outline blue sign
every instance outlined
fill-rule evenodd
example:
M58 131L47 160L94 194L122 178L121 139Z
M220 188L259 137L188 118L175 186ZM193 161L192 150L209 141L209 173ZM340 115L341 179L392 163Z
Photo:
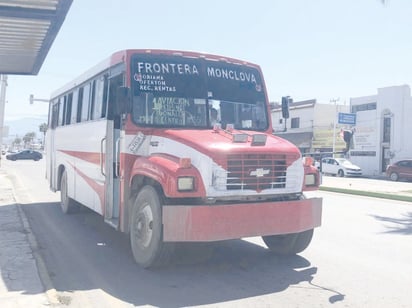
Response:
M338 113L338 123L341 124L346 124L355 125L356 123L356 114L354 113Z

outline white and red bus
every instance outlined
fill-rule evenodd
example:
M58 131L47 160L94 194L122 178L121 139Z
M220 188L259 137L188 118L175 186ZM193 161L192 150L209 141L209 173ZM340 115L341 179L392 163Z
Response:
M161 50L125 50L114 53L110 57L53 94L50 102L49 125L46 137L47 177L52 191L61 191L61 207L66 214L83 205L102 215L105 221L116 229L129 234L134 260L143 267L151 267L167 262L178 242L209 242L261 235L269 248L279 254L295 254L304 250L312 240L313 229L321 225L322 198L305 198L303 192L318 189L320 183L319 170L303 160L297 147L273 134L267 93L260 67L254 64L226 57L192 52Z

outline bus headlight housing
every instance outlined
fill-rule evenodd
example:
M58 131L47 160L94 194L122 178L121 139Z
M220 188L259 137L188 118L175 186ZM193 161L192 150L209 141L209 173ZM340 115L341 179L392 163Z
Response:
M193 191L194 189L194 179L195 178L186 176L184 177L178 177L177 181L178 191Z
M316 184L316 178L315 174L306 174L305 177L305 186L315 186Z

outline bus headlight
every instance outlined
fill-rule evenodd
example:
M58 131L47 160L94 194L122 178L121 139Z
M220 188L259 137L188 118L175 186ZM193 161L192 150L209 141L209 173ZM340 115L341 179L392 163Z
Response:
M194 190L194 178L192 177L178 177L177 182L178 187L178 191L190 191Z
M305 177L305 186L312 186L316 185L316 181L315 174L306 174Z

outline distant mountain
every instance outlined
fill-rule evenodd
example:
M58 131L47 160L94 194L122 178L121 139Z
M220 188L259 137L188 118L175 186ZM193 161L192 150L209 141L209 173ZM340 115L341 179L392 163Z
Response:
M17 137L21 138L28 133L32 132L36 133L36 137L41 140L43 136L39 130L39 126L44 123L47 123L48 119L46 114L45 116L39 116L23 118L18 119L10 120L5 119L4 124L5 127L8 127L8 132L8 136L4 135L3 140L4 143L8 143L9 140L13 140ZM7 128L6 130L3 132L7 132Z

